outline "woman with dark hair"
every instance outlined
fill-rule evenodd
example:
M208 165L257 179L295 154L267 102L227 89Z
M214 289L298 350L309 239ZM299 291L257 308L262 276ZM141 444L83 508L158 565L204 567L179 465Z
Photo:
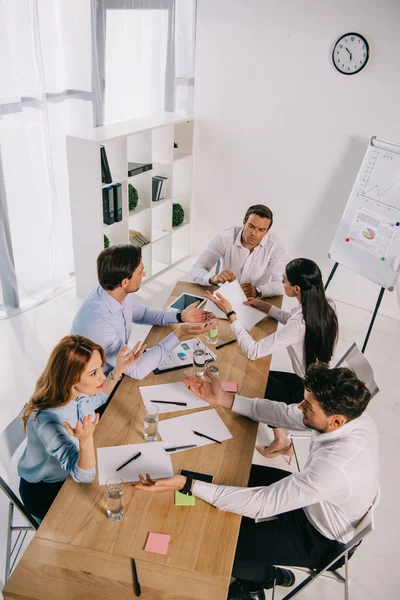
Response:
M252 306L264 312L284 325L280 330L256 342L240 324L229 302L218 293L216 299L208 292L208 297L226 314L230 313L231 327L241 347L248 357L253 360L270 355L278 345L286 347L293 366L294 373L270 371L265 396L271 400L282 401L289 404L302 402L304 389L303 380L307 367L316 362L330 363L338 334L338 320L334 309L326 298L320 268L312 261L303 257L289 261L282 279L286 296L297 298L299 306L289 312L280 309L262 300L253 298L246 301L246 305ZM256 447L259 452L270 459L281 455L293 457L293 448L283 429L274 428L274 441L267 447Z
M82 336L71 335L63 338L53 350L46 367L36 385L34 394L25 406L22 417L27 434L27 446L18 464L18 472L20 476L20 492L22 500L29 512L40 519L44 517L69 474L76 482L89 483L94 480L96 462L93 435L100 416L94 413L95 409L104 404L125 370L140 359L145 347L138 342L129 353L125 354L127 347L122 348L118 356L116 366L106 378L103 372L105 361L105 355L101 346Z

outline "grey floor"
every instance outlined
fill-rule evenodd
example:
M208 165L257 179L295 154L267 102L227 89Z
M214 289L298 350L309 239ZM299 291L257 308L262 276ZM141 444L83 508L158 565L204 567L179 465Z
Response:
M400 570L398 566L399 511L397 495L400 491L397 456L400 449L400 413L397 369L400 363L400 321L378 316L369 343L366 354L374 369L380 392L373 400L369 409L379 428L381 435L380 459L382 499L375 516L376 530L362 544L350 562L352 600L400 599ZM51 350L61 337L69 332L71 321L80 303L72 288L48 302L23 314L0 322L0 376L3 383L0 393L0 433L18 413L31 394L35 383L47 360ZM369 312L337 302L340 327L339 343L334 358L339 358L354 340L361 347L370 317ZM177 280L187 280L193 259L188 259L175 268L143 284L137 298L146 305L163 306ZM323 580L316 582L299 596L303 599L334 600L342 597L343 591L340 584ZM0 582L4 581L5 534L8 505L4 498L0 496ZM271 368L291 370L286 350L275 352ZM269 462L255 453L254 462L283 468L294 469L294 463L289 467L282 457ZM148 327L134 326L131 341L142 339L147 335ZM259 427L259 441L265 443L270 437L270 431L264 426ZM10 466L4 464L4 457L0 457L0 471L9 470ZM281 598L288 592L278 587L277 600ZM300 445L299 451L306 457L307 445ZM295 573L299 581L304 576L300 573Z

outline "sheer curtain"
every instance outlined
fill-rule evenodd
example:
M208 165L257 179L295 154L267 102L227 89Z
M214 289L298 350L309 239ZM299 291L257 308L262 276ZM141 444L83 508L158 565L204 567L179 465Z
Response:
M0 200L0 319L46 300L73 283L73 260L65 137L66 133L107 123L133 118L162 110L191 112L193 103L195 23L196 0L0 0Z

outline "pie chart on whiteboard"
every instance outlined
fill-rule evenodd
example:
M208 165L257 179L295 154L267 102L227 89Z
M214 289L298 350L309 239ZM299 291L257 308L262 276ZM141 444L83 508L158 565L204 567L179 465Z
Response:
M362 235L367 239L372 240L374 239L376 235L374 231L375 230L373 230L369 228L365 228L367 229L362 231Z

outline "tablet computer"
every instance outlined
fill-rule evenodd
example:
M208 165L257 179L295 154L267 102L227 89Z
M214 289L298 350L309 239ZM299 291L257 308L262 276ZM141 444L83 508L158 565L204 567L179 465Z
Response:
M190 305L198 301L201 301L197 308L200 308L206 301L205 297L198 296L191 294L187 293L183 293L171 303L168 308L173 308L179 310L184 310Z
M213 475L206 474L183 469L181 469L178 473L184 476L190 476L194 478L192 479L195 479L206 482L211 483L213 482Z

